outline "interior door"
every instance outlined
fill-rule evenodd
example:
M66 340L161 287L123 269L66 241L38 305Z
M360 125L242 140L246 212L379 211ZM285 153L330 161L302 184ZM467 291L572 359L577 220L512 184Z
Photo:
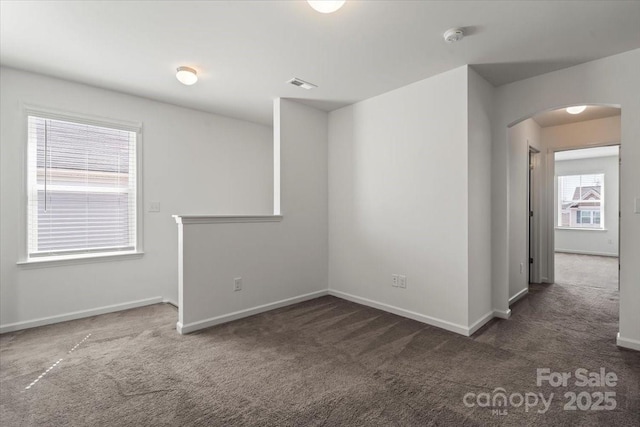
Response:
M536 229L535 216L537 213L535 212L536 208L535 198L536 190L535 185L536 183L534 178L535 174L536 163L535 161L538 151L531 147L529 150L528 165L529 169L528 180L528 240L527 246L528 248L528 283L536 283L535 267L537 262L535 258L536 250L536 241L535 237Z

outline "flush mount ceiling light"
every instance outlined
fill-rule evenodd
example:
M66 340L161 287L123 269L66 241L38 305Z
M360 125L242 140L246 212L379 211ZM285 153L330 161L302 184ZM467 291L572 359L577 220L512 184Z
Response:
M570 107L566 108L566 111L570 114L579 114L583 112L586 108L586 106L572 106L574 107Z
M462 40L464 36L464 32L462 28L452 28L448 30L442 35L444 36L444 40L448 43L453 43Z
M183 66L177 68L176 78L182 83L186 85L192 85L196 83L198 79L196 70L192 68Z
M321 13L325 13L326 14L335 12L343 6L346 0L306 0L312 8Z

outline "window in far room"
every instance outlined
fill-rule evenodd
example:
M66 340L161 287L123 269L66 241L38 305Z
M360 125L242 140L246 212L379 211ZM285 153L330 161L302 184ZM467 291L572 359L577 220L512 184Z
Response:
M604 174L587 174L583 175L574 175L558 176L558 222L557 226L563 228L585 228L600 229L604 228L603 214L604 210Z
M107 123L97 123L80 119L30 112L28 116L27 209L27 259L54 257L76 258L99 254L136 252L139 248L138 241L138 185L137 174L139 129L132 129Z

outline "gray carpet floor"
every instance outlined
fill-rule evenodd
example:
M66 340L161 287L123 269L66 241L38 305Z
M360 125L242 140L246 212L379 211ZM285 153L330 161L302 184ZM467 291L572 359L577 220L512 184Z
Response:
M577 285L604 288L618 290L618 257L612 257L598 256L564 253L555 253L555 279L556 283Z
M493 320L471 338L332 297L325 297L182 336L175 333L176 309L168 305L157 305L0 335L0 425L7 426L426 426L529 425L568 426L640 426L640 353L616 348L618 297L614 291L563 285L532 285L530 294L514 305L511 320ZM467 393L490 393L500 386L508 393L555 393L549 411L543 414L522 407L508 407L506 415L494 415L489 408L464 406L463 399ZM536 386L536 368L548 368L552 371L573 372L579 367L598 372L601 367L616 373L619 379L615 386L577 388L572 379L567 387ZM615 411L564 410L565 392L615 392Z

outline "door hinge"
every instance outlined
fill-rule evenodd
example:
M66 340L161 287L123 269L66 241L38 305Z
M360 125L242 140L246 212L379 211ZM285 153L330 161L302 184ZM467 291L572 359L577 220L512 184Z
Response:
M532 211L530 211L530 217L533 217L534 216L534 212Z
M533 264L533 260L534 262L533 258L529 258L530 265L531 264Z

